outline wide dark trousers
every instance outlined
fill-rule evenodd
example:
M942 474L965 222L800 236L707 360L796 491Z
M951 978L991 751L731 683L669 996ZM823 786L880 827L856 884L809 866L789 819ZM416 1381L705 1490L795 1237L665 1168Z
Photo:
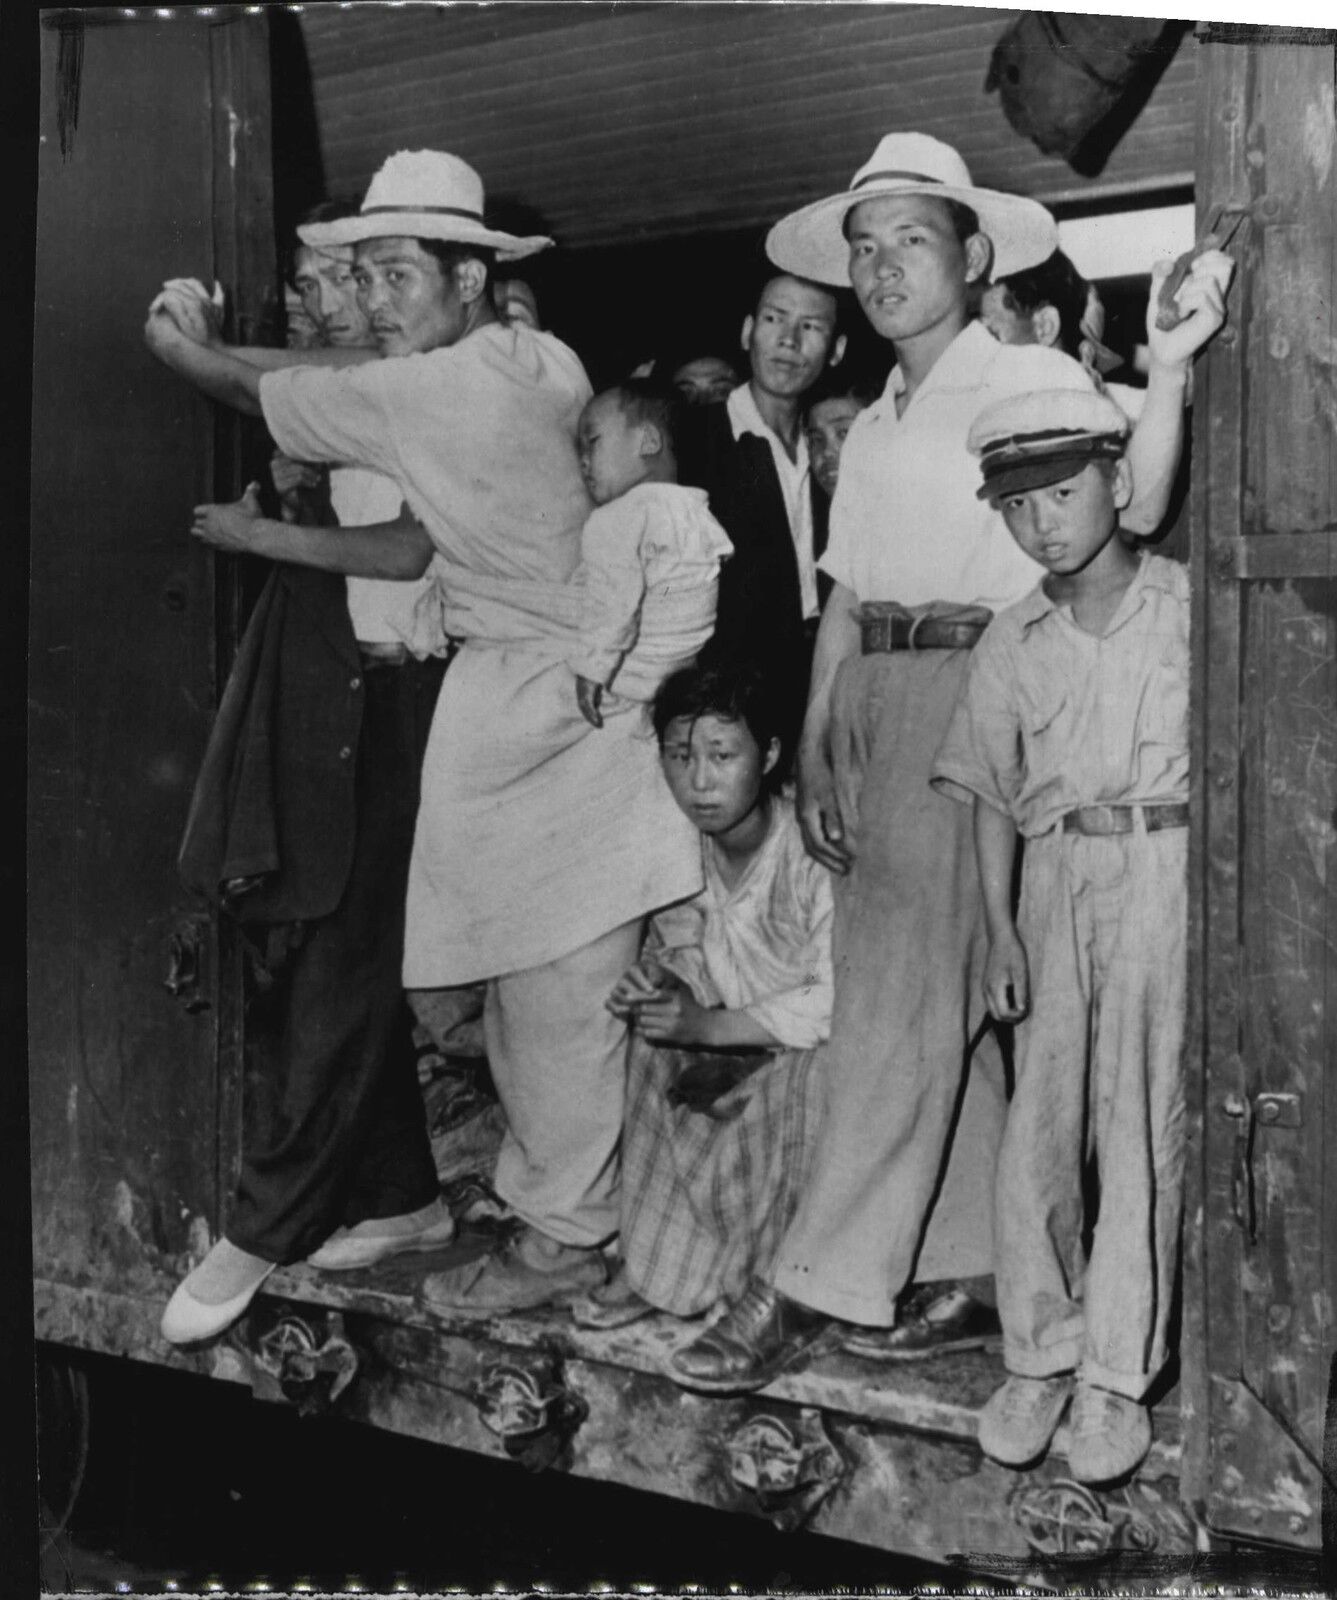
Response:
M423 754L445 663L433 659L396 665L370 664L364 667L365 705L355 758L356 840L344 896L332 914L294 930L290 950L247 1004L242 1162L234 1205L224 1232L234 1244L266 1260L287 1263L305 1258L340 1225L413 1211L429 1204L438 1193L401 975L408 868L418 807Z

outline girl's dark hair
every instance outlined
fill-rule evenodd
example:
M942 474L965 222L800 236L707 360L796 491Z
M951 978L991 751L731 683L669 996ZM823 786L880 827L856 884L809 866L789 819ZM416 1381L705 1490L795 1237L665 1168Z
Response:
M418 238L417 242L423 251L438 261L443 275L448 277L455 267L465 260L475 260L484 266L490 296L490 286L496 271L496 254L494 248L457 241Z
M715 659L690 665L672 674L659 688L652 706L652 723L661 746L670 723L682 718L696 720L706 715L744 724L764 755L773 740L780 740L783 756L763 779L764 787L776 790L783 780L784 716L767 676L755 662L726 659Z
M292 285L295 277L297 254L306 247L296 233L296 227L339 220L359 214L360 208L355 201L339 197L322 200L307 210L297 219L285 256L283 267L285 281Z

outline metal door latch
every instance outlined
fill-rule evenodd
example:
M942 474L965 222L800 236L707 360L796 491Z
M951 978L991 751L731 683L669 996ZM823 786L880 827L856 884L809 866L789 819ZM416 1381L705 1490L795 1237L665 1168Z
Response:
M1251 1244L1257 1239L1257 1212L1254 1170L1254 1149L1257 1129L1260 1124L1266 1128L1292 1128L1301 1126L1303 1118L1302 1098L1299 1094L1282 1092L1261 1092L1251 1098L1233 1092L1226 1095L1221 1104L1222 1113L1236 1121L1236 1141L1232 1182L1233 1208L1236 1219Z
M1299 1127L1303 1122L1302 1097L1297 1093L1265 1092L1254 1096L1254 1115L1258 1123L1271 1127Z
M210 1000L202 991L205 973L206 923L202 918L192 917L182 920L173 931L168 942L168 970L162 985L181 1005L186 1012L192 1014L210 1009Z
M1243 1096L1231 1092L1222 1103L1222 1112L1236 1121L1236 1139L1232 1170L1232 1207L1236 1221L1251 1245L1255 1240L1257 1223L1253 1162L1255 1123L1253 1102Z

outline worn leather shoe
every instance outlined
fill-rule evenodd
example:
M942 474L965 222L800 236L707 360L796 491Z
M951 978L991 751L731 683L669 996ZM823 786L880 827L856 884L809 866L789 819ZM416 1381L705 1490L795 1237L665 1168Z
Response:
M606 1331L630 1325L654 1314L655 1308L646 1301L631 1287L624 1269L619 1268L607 1284L597 1287L571 1304L571 1316L576 1325L593 1330Z
M418 1298L429 1310L447 1315L484 1318L512 1312L570 1305L577 1298L606 1281L607 1269L600 1249L565 1246L526 1226L519 1235L507 1239L495 1250L481 1258L425 1277L418 1290Z
M1074 1379L1071 1373L1044 1377L1011 1376L989 1399L980 1412L978 1434L981 1451L993 1460L1012 1467L1024 1467L1038 1460L1049 1447L1073 1392Z
M307 1258L307 1264L322 1271L345 1271L368 1267L398 1254L430 1251L450 1244L455 1232L453 1217L440 1198L415 1212L382 1218L371 1218L347 1228L341 1228Z
M895 1325L888 1329L863 1327L851 1331L844 1340L843 1349L866 1360L886 1362L921 1360L942 1354L983 1347L1001 1340L1001 1327L996 1310L975 1299L960 1285L931 1284L916 1289L899 1308Z
M669 1357L665 1369L668 1376L685 1388L706 1393L736 1393L760 1389L782 1373L795 1369L838 1342L841 1325L825 1313L807 1307L755 1278L718 1321Z
M1110 1391L1085 1383L1079 1383L1072 1407L1068 1456L1069 1468L1074 1479L1083 1484L1100 1484L1123 1478L1132 1472L1148 1453L1152 1440L1152 1424L1147 1406Z

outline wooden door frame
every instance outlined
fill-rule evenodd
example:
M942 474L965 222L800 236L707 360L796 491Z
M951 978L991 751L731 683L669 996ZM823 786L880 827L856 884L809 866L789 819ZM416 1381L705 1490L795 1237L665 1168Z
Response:
M1199 364L1196 376L1190 571L1194 596L1191 749L1193 771L1189 911L1189 1008L1186 1057L1187 1141L1181 1401L1184 1420L1182 1497L1210 1527L1245 1537L1316 1547L1321 1535L1322 1478L1315 1451L1269 1408L1245 1356L1258 1333L1257 1291L1251 1312L1241 1284L1249 1269L1267 1271L1267 1239L1256 1236L1255 1167L1275 1129L1301 1127L1303 1116L1335 1118L1334 1095L1290 1094L1254 1013L1258 931L1244 926L1258 908L1258 874L1270 858L1264 846L1266 759L1258 651L1268 613L1261 592L1253 618L1246 586L1337 575L1337 527L1301 528L1275 516L1262 471L1275 483L1280 464L1266 462L1268 362L1301 354L1293 327L1285 324L1276 286L1263 279L1267 230L1303 232L1306 202L1288 189L1304 116L1324 111L1298 94L1289 129L1262 120L1278 100L1266 98L1262 51L1280 44L1332 50L1337 37L1281 37L1285 30L1211 28L1202 29L1197 152L1197 210L1200 235L1214 205L1238 207L1249 219L1234 251L1241 267L1231 297L1231 321ZM1333 1295L1331 1247L1311 1293ZM1319 470L1299 443L1286 471ZM1289 1348L1298 1364L1319 1359L1298 1342L1299 1314ZM1293 165L1267 161L1266 133ZM1291 1307L1277 1305L1277 1332L1282 1343ZM1324 1025L1331 1040L1337 1024L1330 1009ZM1277 393L1294 393L1293 375ZM1251 412L1250 382L1259 395Z

